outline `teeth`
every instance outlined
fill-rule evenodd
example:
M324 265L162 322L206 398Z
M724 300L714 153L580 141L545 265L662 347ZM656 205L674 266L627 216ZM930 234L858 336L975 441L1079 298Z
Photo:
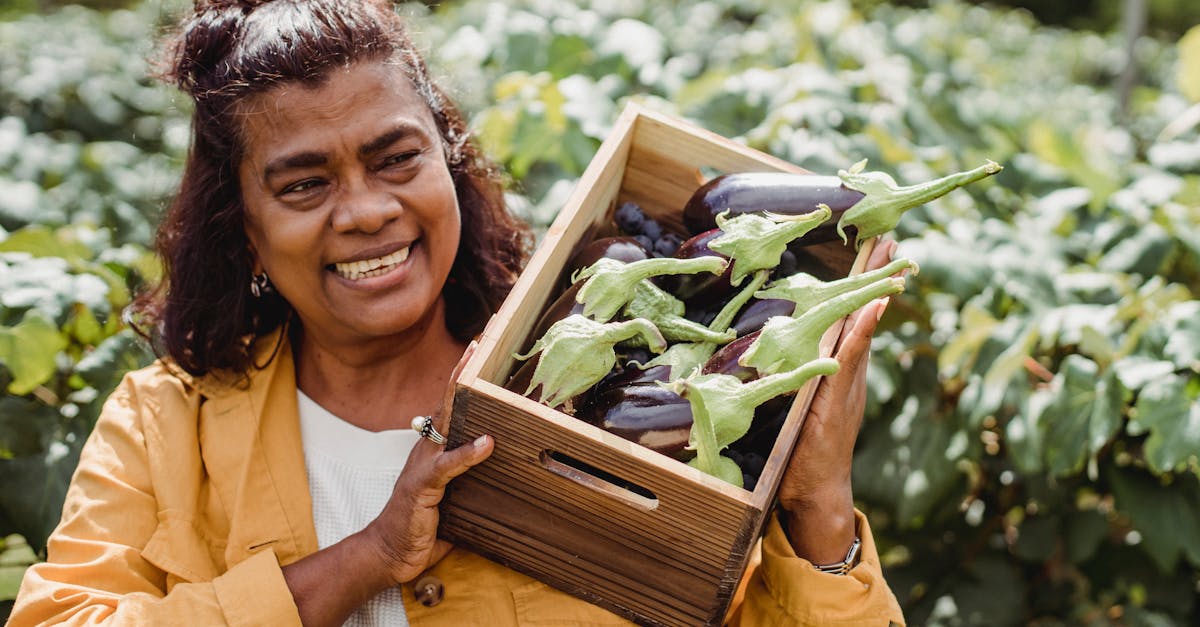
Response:
M395 266L405 261L409 253L410 248L406 247L393 253L377 258L352 262L334 264L336 273L347 279L354 280L379 276L385 273Z

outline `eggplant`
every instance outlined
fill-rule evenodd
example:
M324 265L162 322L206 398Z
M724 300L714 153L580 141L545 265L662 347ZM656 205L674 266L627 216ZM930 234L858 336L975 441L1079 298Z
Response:
M838 176L776 172L745 172L722 175L712 179L697 189L686 203L683 212L683 222L690 234L696 235L716 227L715 215L728 210L730 217L740 214L770 212L788 215L800 215L810 213L824 203L834 213L829 220L804 236L805 242L814 243L839 239L834 226L842 214L864 197L865 193L846 187Z
M728 174L717 177L698 188L686 204L684 210L684 225L690 232L698 234L717 225L716 216L723 213L731 217L752 213L770 213L793 216L808 215L826 206L832 213L820 224L795 241L798 246L836 240L853 241L857 247L868 239L892 230L904 212L940 197L958 188L1000 172L1003 166L989 160L982 166L909 186L901 186L887 173L865 171L866 159L845 170L840 170L836 177L809 174L757 172Z
M659 382L669 382L672 377L672 365L660 365L643 368L631 365L618 372L614 372L611 376L602 381L598 386L598 394L602 394L611 388L625 387L631 385L655 385Z
M564 276L569 281L574 273L597 262L600 258L607 258L629 263L650 258L654 255L640 242L635 238L627 236L617 236L597 239L580 249L570 260L565 268Z
M577 271L592 265L602 258L608 258L627 263L644 260L654 256L633 237L608 237L595 240L583 248L573 256L566 267L564 274L568 280ZM584 305L576 301L576 297L582 286L581 281L567 285L559 296L543 313L536 324L530 337L540 338L553 323L574 314L582 313Z
M691 403L670 390L655 383L611 387L596 395L575 416L613 434L679 460L687 461L696 454L687 448L692 425Z
M714 353L702 367L701 374L722 374L734 376L744 383L759 378L759 373L754 369L740 364L739 359L742 355L759 336L760 332L756 331L739 338L723 346Z
M577 302L576 297L583 283L574 283L568 287L560 295L542 314L535 325L533 331L530 335L531 338L541 338L554 323L575 314L582 314L584 305Z
M703 273L687 275L666 275L655 278L655 283L684 302L691 308L699 307L706 309L729 298L734 290L731 281L732 266L727 266L721 274ZM728 260L727 256L713 250L709 246L710 242L724 233L716 227L689 238L680 245L675 255L676 259L690 259L706 257L717 257Z
M725 345L714 353L701 369L701 374L722 374L734 376L743 382L748 382L758 378L760 374L756 369L739 364L739 358L759 336L756 330ZM794 392L773 398L760 405L755 411L755 425L762 421L761 416L775 415L781 412L785 414L795 396Z
M792 316L796 307L795 302L785 299L769 298L755 300L739 313L731 328L735 329L739 338L759 330L768 319L775 316Z

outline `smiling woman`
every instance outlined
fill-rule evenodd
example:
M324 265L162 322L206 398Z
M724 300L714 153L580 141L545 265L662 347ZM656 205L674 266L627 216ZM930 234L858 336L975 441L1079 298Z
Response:
M246 150L238 171L246 213L246 227L255 274L266 273L300 318L301 389L312 389L307 377L325 380L327 376L303 365L322 361L317 355L324 347L364 354L364 344L421 344L422 354L435 359L447 350L453 354L439 361L454 364L464 348L445 327L441 294L458 250L461 223L455 188L435 120L409 80L385 62L360 62L334 72L318 86L293 88L280 87L248 99L240 113ZM354 356L337 356L340 361L354 361ZM419 408L428 414L437 407Z
M420 625L628 624L611 613L438 539L438 507L448 482L488 457L496 444L489 435L449 451L443 448L449 386L469 344L507 294L525 258L531 234L505 210L499 174L476 149L458 112L433 83L392 8L382 0L199 0L169 48L170 79L193 98L192 143L178 195L160 227L157 248L166 268L165 281L137 302L138 323L161 351L157 363L128 375L109 400L83 452L45 562L28 569L9 624L236 625ZM875 304L858 317L837 355L843 368L812 404L815 444L800 447L780 493L790 540L779 523L771 523L762 561L731 621L744 626L795 622L879 624L904 620L882 577L870 533L849 492L850 459L865 399L865 350L883 305ZM893 248L879 245L869 265L882 266Z

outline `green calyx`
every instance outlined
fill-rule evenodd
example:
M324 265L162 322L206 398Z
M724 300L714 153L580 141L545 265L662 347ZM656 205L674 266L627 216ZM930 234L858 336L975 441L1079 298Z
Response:
M779 316L771 318L764 324L758 336L738 360L739 364L754 368L762 375L787 371L816 359L820 356L819 342L824 333L838 320L877 298L902 292L905 284L904 278L888 276L854 290L829 299L793 317Z
M624 308L622 313L629 318L644 318L655 324L664 337L670 342L710 342L720 344L727 343L736 337L736 333L731 331L719 332L684 317L686 307L682 301L648 281L644 280L634 286L634 296Z
M580 270L572 278L573 282L587 280L576 296L576 301L584 306L582 314L601 322L607 322L617 315L634 297L636 284L655 276L677 274L693 274L703 272L718 274L725 270L727 261L718 257L710 256L690 259L654 258L627 263L608 258L601 258L594 264Z
M879 280L907 270L915 275L920 270L916 262L902 258L894 260L885 266L874 270L832 281L823 281L811 275L802 273L792 275L776 281L766 288L753 294L758 299L782 299L791 301L796 304L795 317L827 300L863 287Z
M836 228L844 243L847 239L844 229L851 225L857 228L856 247L866 240L894 229L904 212L940 197L956 189L1000 172L1004 167L990 160L980 167L910 186L899 186L890 175L880 172L863 172L867 160L862 160L847 170L839 170L838 175L846 187L864 193L864 197L843 213Z
M718 374L695 375L662 384L689 401L693 417L693 425L689 443L698 454L691 464L708 474L730 480L728 464L722 461L721 450L739 439L749 431L756 407L775 397L796 391L813 377L834 374L839 368L838 362L831 358L819 358L811 361L792 370L764 377L745 383L730 375ZM730 482L741 486L740 470L736 480Z
M596 384L616 365L615 344L638 336L655 353L662 353L668 345L653 323L643 319L635 319L618 322L601 323L576 313L553 324L525 355L514 355L515 359L524 360L538 354L539 358L528 387L524 393L527 397L540 386L541 390L538 401L551 407L557 407Z
M674 344L661 354L649 361L646 367L669 365L673 376L677 377L687 375L703 365L715 352L719 345L726 342L693 341ZM770 271L761 269L722 309L707 327L711 332L731 335L729 342L736 338L736 332L730 330L730 326L738 313L754 294L768 279Z
M779 264L781 257L790 242L797 239L828 220L833 213L827 206L810 213L793 216L768 213L763 214L747 213L728 218L724 212L716 216L717 225L723 233L709 242L709 248L730 258L733 264L730 278L732 285L740 285L745 277L759 270L776 268Z

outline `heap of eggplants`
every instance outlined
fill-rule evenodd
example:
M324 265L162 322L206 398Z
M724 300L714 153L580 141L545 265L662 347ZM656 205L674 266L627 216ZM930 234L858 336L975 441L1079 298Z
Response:
M918 270L913 262L900 258L877 270L827 282L802 272L786 273L788 254L807 245L853 237L857 244L893 229L903 212L1002 170L995 162L925 183L901 187L886 173L864 172L865 160L833 176L781 173L740 173L720 176L699 187L683 209L684 226L691 232L671 256L665 256L661 228L628 202L619 209L617 224L644 226L647 231L593 241L573 258L567 273L572 282L534 325L536 341L527 353L515 357L526 362L509 380L508 388L750 490L769 448L761 434L772 426L776 432L792 396L811 378L837 372L837 361L819 356L818 342L832 324L872 300L904 290L903 273ZM757 455L758 468L747 471L737 463ZM767 450L735 450L750 439Z

